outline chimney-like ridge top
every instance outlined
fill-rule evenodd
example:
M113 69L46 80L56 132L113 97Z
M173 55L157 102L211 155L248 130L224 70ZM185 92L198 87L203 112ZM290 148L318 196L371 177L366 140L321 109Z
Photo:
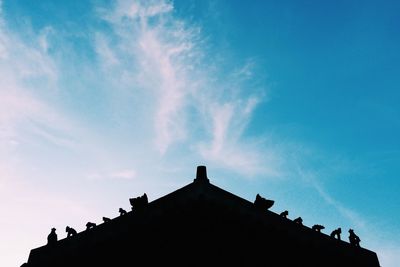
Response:
M206 166L197 166L196 179L195 177L194 182L204 182L209 183L209 180L207 176L207 171Z

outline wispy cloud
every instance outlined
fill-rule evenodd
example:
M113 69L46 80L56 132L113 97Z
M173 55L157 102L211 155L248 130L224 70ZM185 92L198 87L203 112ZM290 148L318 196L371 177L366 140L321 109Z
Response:
M322 199L328 204L335 208L339 214L348 220L352 226L366 233L368 228L366 220L356 212L346 207L327 192L325 188L322 185L320 181L320 177L317 175L315 170L306 170L300 166L298 162L295 162L295 168L296 174L308 184L312 186Z
M110 48L109 40L106 38L104 34L98 33L95 35L96 51L97 53L100 57L102 65L106 68L113 67L118 64L120 63L112 48Z
M243 101L231 102L222 104L214 103L208 107L206 116L209 118L211 139L209 143L201 143L198 147L200 153L204 158L215 162L228 169L233 170L245 176L253 176L259 174L263 174L272 177L276 177L281 175L279 169L281 163L277 150L272 149L270 150L266 149L265 144L260 140L243 139L243 132L259 99L251 97Z
M46 51L41 50L34 39L29 45L7 29L2 17L0 17L0 134L0 142L7 142L12 139L18 142L18 132L20 128L29 127L31 131L35 131L39 133L37 128L32 127L32 122L40 123L46 125L50 128L56 128L62 125L61 121L57 117L56 112L46 103L39 98L35 96L35 93L43 93L56 83L58 75L58 71L56 66L51 57L46 54ZM42 81L42 88L35 88L31 86L32 82L38 79ZM41 131L40 134L55 138L48 133Z
M91 173L86 177L90 180L105 180L109 179L114 180L118 179L119 180L131 180L137 177L137 172L133 169L124 169L120 170L105 172L99 172L99 171Z
M46 26L48 27L45 27L41 30L39 35L38 38L38 42L39 46L44 53L47 53L50 46L49 41L49 35L50 37L53 33L54 35L54 29L50 26Z
M190 84L187 78L185 61L192 48L190 33L184 27L182 22L173 19L170 13L173 9L172 5L163 1L138 1L118 1L111 12L101 11L102 17L110 22L118 39L118 44L111 49L102 36L96 39L97 50L105 65L110 66L114 65L118 62L125 62L124 69L132 78L131 82L148 91L152 94L156 103L156 110L151 111L155 138L154 142L160 153L164 154L170 145L185 138L185 125L184 111L186 94L190 91ZM129 60L123 60L128 55ZM149 22L154 19L158 22Z
M377 222L369 219L365 216L346 206L346 204L339 201L331 194L326 189L321 182L321 173L319 173L315 170L303 168L297 161L295 164L295 174L307 184L311 186L318 194L322 201L323 201L334 209L330 213L336 212L344 219L338 219L334 222L340 222L346 224L350 228L355 229L361 238L362 242L362 246L365 246L369 249L374 250L377 254L381 266L398 266L400 248L398 243L386 237L393 237L393 233L388 233L386 229L379 227ZM346 229L342 226L343 235L346 235Z
M103 66L122 70L120 80L127 80L123 77L131 77L125 86L136 92L140 90L147 92L153 100L145 112L153 123L152 127L154 134L153 143L162 156L175 144L188 145L195 148L193 152L200 157L222 168L229 169L250 176L258 174L266 174L270 176L279 176L279 158L276 151L260 149L265 145L262 139L252 138L244 139L244 132L257 105L262 102L263 94L249 96L243 92L251 85L246 83L252 78L255 60L247 60L243 66L234 67L229 75L229 81L216 82L215 77L227 71L214 65L210 66L209 60L205 59L206 49L203 45L204 39L198 26L189 24L174 17L174 9L172 3L165 1L126 1L117 1L111 10L100 9L98 14L113 27L113 37L105 37L99 32L96 39L96 49Z
M112 173L111 176L112 178L123 179L128 179L126 180L134 179L136 176L136 171L131 169L124 169L126 170L122 170Z

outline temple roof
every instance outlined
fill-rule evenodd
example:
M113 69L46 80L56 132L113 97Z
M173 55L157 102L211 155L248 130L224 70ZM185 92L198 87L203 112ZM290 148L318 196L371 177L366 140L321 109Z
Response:
M257 205L218 187L209 182L205 166L199 166L193 182L173 192L151 202L143 205L133 206L132 211L71 237L63 239L52 245L47 245L31 250L27 266L72 266L85 266L89 262L97 262L98 266L106 266L106 262L115 266L122 266L129 260L120 257L134 253L137 261L146 260L154 265L157 259L150 255L162 255L167 263L183 266L201 254L197 264L212 258L217 262L224 265L242 266L276 263L282 256L286 263L279 266L305 265L316 266L346 266L350 263L354 266L380 266L375 253L364 248L356 247L286 218L268 210L269 206ZM273 201L263 199L271 205Z

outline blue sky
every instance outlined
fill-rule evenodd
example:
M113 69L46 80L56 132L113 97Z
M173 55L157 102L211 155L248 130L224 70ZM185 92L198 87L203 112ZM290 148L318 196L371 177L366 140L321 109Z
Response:
M50 229L56 226L59 238L65 237L64 229L67 224L81 231L88 220L100 223L102 216L116 217L119 206L129 210L128 198L147 192L151 201L192 181L197 165L206 164L212 183L252 201L257 193L276 201L273 211L289 210L289 218L302 217L306 225L323 224L327 233L340 226L345 230L344 237L347 241L347 229L352 227L361 238L361 245L377 252L382 266L394 266L400 259L400 214L399 209L400 137L400 64L400 4L396 1L256 1L252 2L215 0L211 1L130 1L58 1L2 0L0 11L0 202L1 266L18 266L27 260L30 249L44 244Z

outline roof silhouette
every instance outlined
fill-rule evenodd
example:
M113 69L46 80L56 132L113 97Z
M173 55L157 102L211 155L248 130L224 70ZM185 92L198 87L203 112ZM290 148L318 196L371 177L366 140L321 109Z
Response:
M130 266L136 264L175 266L321 266L364 266L379 267L379 262L376 253L334 238L288 219L269 210L271 201L267 199L267 206L257 205L209 183L205 166L198 166L196 177L193 182L148 204L146 194L131 201L132 210L117 217L66 238L38 248L32 249L25 267L68 266Z

